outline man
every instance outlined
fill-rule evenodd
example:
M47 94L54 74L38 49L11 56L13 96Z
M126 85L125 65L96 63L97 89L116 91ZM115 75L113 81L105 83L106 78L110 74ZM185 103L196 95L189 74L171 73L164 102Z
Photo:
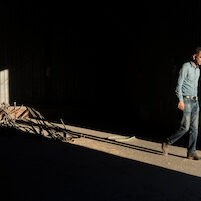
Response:
M189 142L187 150L187 157L188 159L199 160L201 159L201 157L197 155L196 151L196 147L198 132L199 110L198 93L197 95L198 89L198 82L200 74L199 64L200 66L201 64L201 47L197 47L195 50L194 54L192 56L192 61L184 63L179 73L178 83L176 89L176 94L179 100L178 107L181 111L182 111L183 115L179 129L171 136L170 137L166 139L166 141L162 143L162 150L165 156L166 155L168 154L168 145L170 145L174 143L185 134L189 131Z

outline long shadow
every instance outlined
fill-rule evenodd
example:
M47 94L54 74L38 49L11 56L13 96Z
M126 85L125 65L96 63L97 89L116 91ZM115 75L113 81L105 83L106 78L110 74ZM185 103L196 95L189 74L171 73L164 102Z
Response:
M91 123L90 125L89 123L85 125L84 123L77 124L75 123L71 123L71 125L89 129L105 132L106 132L123 135L128 136L135 136L139 139L145 140L153 142L160 143L161 144L166 138L171 136L176 130L172 129L171 129L164 131L164 129L155 128L149 129L149 127L147 125L148 129L142 128L138 129L134 128L128 124L121 126L115 128L114 124L110 125L98 124L98 125ZM189 136L187 132L182 138L177 141L174 145L180 147L188 149L187 148ZM201 136L199 133L197 143L197 150L201 150ZM175 155L177 154L168 154L170 155L178 157L184 158L186 157Z
M195 200L201 200L200 182L200 178L182 173L147 164L140 162L123 158L98 151L93 150L71 144L64 143L41 137L22 133L12 129L0 129L0 158L1 162L0 169L0 180L2 185L1 192L2 200L23 201L77 201L81 200L112 201L141 200L146 201L167 200L176 201L180 200L184 201Z
M58 131L66 131L70 134L79 136L83 136L86 138L92 139L94 140L108 143L113 144L124 147L141 151L154 154L161 155L162 153L163 152L154 149L143 147L136 145L126 143L122 142L115 141L107 138L95 136L93 135L76 132L69 130L64 129L59 127L55 127L55 130ZM35 123L31 121L29 122L30 121L25 122L18 120L19 123L23 123L31 127L33 132L37 133L35 127L38 127L40 132L44 129L49 133L47 124L46 123L45 124L43 119L43 123L44 124L36 123ZM184 156L180 156L176 154L175 154L170 153L168 154L176 157L185 158ZM38 119L38 121L41 121L41 119Z
M67 118L66 117L66 122L70 123L71 125L90 129L94 129L100 131L118 134L123 135L135 135L140 139L146 140L154 142L161 143L166 137L170 137L176 130L177 127L178 129L178 125L176 128L168 128L160 127L160 125L157 125L157 127L150 127L150 125L147 125L143 123L139 123L139 125L133 125L133 122L129 122L126 118L126 121L119 122L108 123L104 123L101 120L98 122L92 120L87 122L81 121L80 122L76 119L77 120L72 121ZM189 136L187 133L185 136L181 138L178 142L175 143L175 145L181 147L186 148L188 144L188 140ZM201 150L201 134L198 134L197 147L197 149Z

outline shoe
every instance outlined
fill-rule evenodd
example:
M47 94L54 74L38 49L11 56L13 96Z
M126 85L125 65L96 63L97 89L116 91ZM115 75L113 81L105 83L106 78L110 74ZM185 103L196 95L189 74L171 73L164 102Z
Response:
M165 142L162 143L162 148L161 146L163 153L163 155L168 155L168 144Z
M194 160L201 160L201 157L196 154L198 153L195 152L193 153L189 153L187 157L187 159Z

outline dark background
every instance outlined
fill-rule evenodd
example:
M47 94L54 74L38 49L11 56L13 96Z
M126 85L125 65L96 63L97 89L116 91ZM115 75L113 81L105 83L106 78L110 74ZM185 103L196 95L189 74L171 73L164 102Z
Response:
M138 136L156 139L160 139L171 134L177 128L181 114L177 109L177 99L175 95L175 89L179 70L184 62L188 61L194 48L201 45L200 8L201 10L200 0L185 3L184 1L155 3L142 1L130 4L126 3L93 3L81 2L70 3L58 1L52 2L22 1L8 2L0 7L0 63L1 69L9 68L9 82L10 104L16 101L18 106L22 104L36 108L45 116L51 120L58 121L63 118L65 123L113 132L119 132L132 135L136 132Z

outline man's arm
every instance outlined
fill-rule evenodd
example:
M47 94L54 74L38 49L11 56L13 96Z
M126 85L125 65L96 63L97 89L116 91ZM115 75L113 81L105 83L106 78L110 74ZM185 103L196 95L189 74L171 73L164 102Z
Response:
M187 69L185 63L180 70L177 84L176 89L175 91L177 96L179 100L179 102L183 102L183 98L182 87L184 80L187 75Z

